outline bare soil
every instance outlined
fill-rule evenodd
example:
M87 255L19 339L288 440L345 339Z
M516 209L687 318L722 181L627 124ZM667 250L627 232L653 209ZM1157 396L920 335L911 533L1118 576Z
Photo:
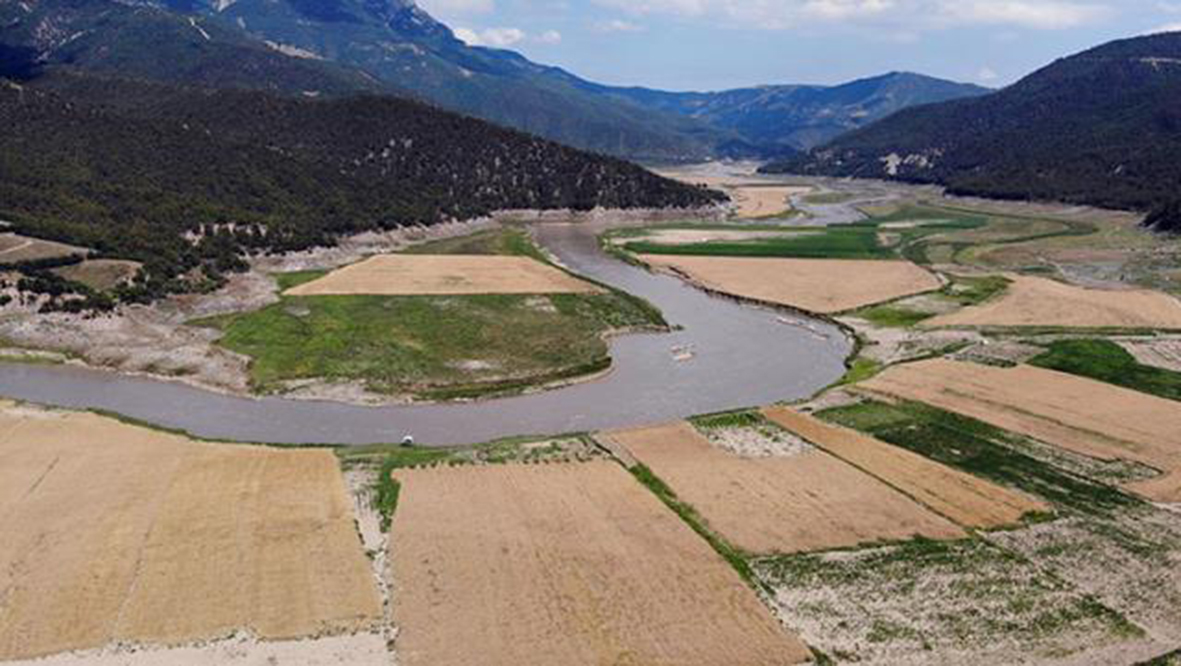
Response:
M606 461L575 464L508 465L396 471L402 490L391 534L398 663L404 666L600 664L665 664L713 666L717 664L785 664L806 661L810 654L796 638L787 634L737 574L697 535L619 465Z
M685 501L699 511L709 525L737 547L752 554L789 553L847 547L874 541L904 539L917 535L938 539L963 537L963 530L878 480L822 451L811 451L788 457L744 458L715 447L686 422L669 425L614 432L603 435L623 447L660 477Z
M941 288L941 282L935 275L909 262L893 261L716 257L705 256L640 255L641 260L654 267L671 269L710 289L764 302L780 304L811 312L832 314Z
M993 528L1017 523L1028 513L1049 511L1049 505L1012 489L1008 489L849 429L833 425L786 407L770 407L763 412L771 421L797 434L850 464L872 475L961 525L970 527Z
M1139 363L1168 370L1181 372L1181 338L1174 338L1158 339L1160 340L1122 340L1118 341L1121 346L1135 357Z
M266 641L348 633L372 627L382 615L368 561L360 548L351 507L335 457L329 451L294 451L198 443L174 435L132 426L92 414L53 412L7 404L0 411L0 587L5 593L0 612L0 660L26 658L114 644L181 645L247 631Z
M1129 483L1126 487L1159 502L1180 502L1181 496L1181 412L1176 402L1108 384L1049 370L1027 366L1005 368L944 360L932 360L892 367L884 373L860 385L861 389L931 404L1095 458L1132 460L1162 470L1167 476Z
M1138 289L1101 290L1083 288L1039 277L1008 275L1012 282L1005 294L980 305L930 319L921 324L928 327L949 326L1013 326L1102 327L1181 329L1181 301L1164 293Z
M335 271L324 277L288 290L287 295L306 296L363 294L384 295L427 295L580 293L599 291L599 287L527 257L484 255L380 255Z

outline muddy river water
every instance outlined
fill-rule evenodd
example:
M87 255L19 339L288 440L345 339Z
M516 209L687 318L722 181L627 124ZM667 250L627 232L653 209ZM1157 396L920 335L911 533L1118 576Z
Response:
M679 330L672 333L621 336L612 340L613 371L601 379L534 394L471 403L373 407L271 398L254 399L224 395L174 383L67 366L0 364L0 395L63 407L108 410L162 426L182 429L200 437L274 443L364 444L400 441L407 433L426 446L471 443L516 435L543 435L654 423L704 413L806 397L840 377L853 342L837 328L823 322L743 304L704 293L675 278L647 272L606 255L598 248L596 225L540 224L535 231L539 242L574 271L646 299L656 305Z

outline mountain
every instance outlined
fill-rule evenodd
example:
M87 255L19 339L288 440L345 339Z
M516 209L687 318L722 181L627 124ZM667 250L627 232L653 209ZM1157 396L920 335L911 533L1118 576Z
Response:
M7 46L9 65L66 64L97 72L172 83L255 88L305 95L339 95L359 91L405 95L584 149L646 161L693 161L722 157L763 157L792 153L907 105L978 93L981 89L912 75L893 75L834 87L778 86L713 93L681 93L602 86L557 68L537 64L512 51L469 46L410 0L0 0L0 44Z
M1051 199L1110 207L1145 210L1177 198L1177 186L1181 177L1181 41L1181 33L1166 33L1116 41L1057 61L1001 91L986 96L912 108L814 150L810 154L764 167L766 171L897 179L946 185L954 193L1023 199Z
M194 271L209 277L241 266L241 252L294 250L333 242L341 234L481 216L499 209L619 208L704 206L725 196L665 179L622 160L586 153L512 130L404 99L366 95L316 100L251 91L189 89L51 71L29 83L0 82L0 213L20 233L93 248L105 256L143 261L150 279L142 287L151 294L193 287L181 279Z
M679 93L640 88L598 87L598 91L625 99L649 108L674 113L703 121L712 126L737 132L745 141L769 150L785 146L789 151L809 149L844 133L867 125L911 106L982 95L992 91L984 87L953 82L912 73L893 72L882 76L863 79L835 86L773 85L716 92L695 92Z

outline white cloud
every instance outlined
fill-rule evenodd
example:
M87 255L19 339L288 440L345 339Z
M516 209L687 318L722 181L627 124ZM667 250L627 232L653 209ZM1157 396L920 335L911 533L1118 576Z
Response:
M1181 22L1172 22L1159 26L1144 33L1145 34L1154 34L1172 32L1181 32Z
M536 41L545 44L554 45L562 43L562 34L556 30L547 30L536 37Z
M983 66L979 71L977 75L977 79L982 82L987 83L997 80L999 76L990 66Z
M562 43L562 34L556 30L547 30L539 34L531 36L521 29L514 27L497 27L478 30L465 27L458 27L453 30L456 37L470 46L480 46L496 48L508 48L528 40L537 43L549 45L555 45Z
M595 23L593 27L596 31L603 32L640 32L644 30L644 27L636 23L620 19L613 19Z
M449 17L461 15L486 14L495 10L495 0L418 0L417 4L424 10L436 17Z
M865 25L913 32L969 25L991 25L1035 29L1056 29L1073 27L1101 20L1111 14L1111 8L1101 3L1112 0L594 0L598 5L618 10L632 16L660 14L694 18L719 18L733 25L774 29L815 25L821 23L840 25Z

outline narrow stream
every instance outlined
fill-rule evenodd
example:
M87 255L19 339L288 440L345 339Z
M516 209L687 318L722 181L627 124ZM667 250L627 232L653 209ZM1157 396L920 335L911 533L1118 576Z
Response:
M0 395L63 407L107 410L162 426L182 429L199 437L269 443L349 445L396 442L409 433L423 445L449 445L480 442L515 435L542 435L640 425L705 413L806 397L840 377L853 343L833 325L712 296L671 277L652 274L605 255L597 245L597 224L541 224L536 230L538 241L572 270L651 301L680 329L673 333L622 336L611 341L614 370L602 379L541 393L472 403L372 407L272 398L257 399L229 396L180 384L75 367L0 364Z

